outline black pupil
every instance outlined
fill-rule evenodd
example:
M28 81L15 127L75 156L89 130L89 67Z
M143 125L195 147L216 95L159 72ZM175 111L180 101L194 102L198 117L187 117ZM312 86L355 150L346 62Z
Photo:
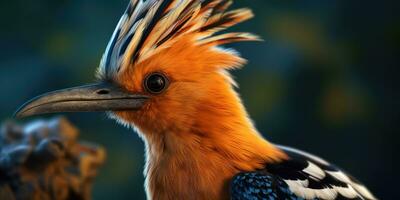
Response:
M155 75L152 75L148 78L146 84L147 84L147 88L151 91L149 92L156 92L154 93L160 92L164 89L165 85L165 81L164 77L158 74L153 74Z

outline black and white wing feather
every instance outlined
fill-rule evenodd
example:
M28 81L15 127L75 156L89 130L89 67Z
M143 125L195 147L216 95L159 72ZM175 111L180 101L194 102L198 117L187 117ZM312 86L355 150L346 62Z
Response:
M376 199L368 190L368 189L355 179L338 168L322 159L307 153L287 147L279 146L291 159L278 163L272 164L268 164L265 169L258 171L240 173L233 178L231 185L231 199L236 200L259 199L325 199L329 200L340 199L361 199L372 200Z

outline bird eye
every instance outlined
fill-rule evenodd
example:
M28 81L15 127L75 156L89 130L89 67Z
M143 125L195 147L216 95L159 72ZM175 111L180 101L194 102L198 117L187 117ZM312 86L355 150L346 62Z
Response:
M145 89L149 92L154 94L158 94L164 91L167 87L169 82L167 78L164 74L160 73L153 73L149 75L148 75L144 83Z

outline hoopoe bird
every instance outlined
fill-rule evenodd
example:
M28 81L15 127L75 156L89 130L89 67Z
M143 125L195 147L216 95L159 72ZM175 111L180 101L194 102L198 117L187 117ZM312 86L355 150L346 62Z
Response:
M131 0L128 7L120 20L103 56L97 75L99 83L51 92L38 97L23 105L16 113L17 118L41 114L61 112L106 111L110 117L127 126L135 128L146 144L145 187L148 199L235 199L377 199L361 183L337 167L318 157L292 148L272 144L263 138L253 125L235 89L235 84L228 70L239 68L246 63L235 50L220 47L225 44L242 41L256 41L260 38L250 33L217 33L253 17L251 10L247 9L228 10L232 0Z

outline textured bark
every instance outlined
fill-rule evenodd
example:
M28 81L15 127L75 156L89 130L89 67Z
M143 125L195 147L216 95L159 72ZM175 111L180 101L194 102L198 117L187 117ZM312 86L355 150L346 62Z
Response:
M96 177L98 168L102 165L105 159L105 151L103 148L93 144L78 142L77 138L79 134L78 130L64 118L57 118L47 121L35 121L22 126L18 125L13 122L5 122L2 126L0 133L0 200L46 200L55 199L59 200L76 199L81 200L91 199L91 188L94 178Z

